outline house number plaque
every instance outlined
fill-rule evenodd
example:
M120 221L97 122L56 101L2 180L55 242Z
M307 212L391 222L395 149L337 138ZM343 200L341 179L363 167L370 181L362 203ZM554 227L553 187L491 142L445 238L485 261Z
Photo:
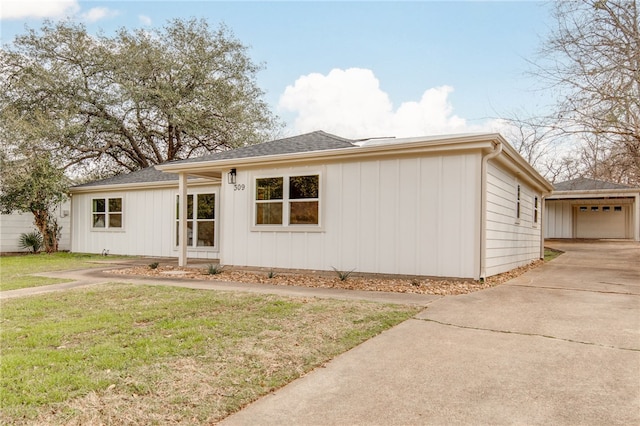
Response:
M234 191L241 191L245 190L245 184L235 184L234 187Z

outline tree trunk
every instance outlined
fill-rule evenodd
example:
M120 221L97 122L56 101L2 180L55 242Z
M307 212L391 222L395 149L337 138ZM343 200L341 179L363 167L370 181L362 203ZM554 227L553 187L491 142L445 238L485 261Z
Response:
M49 219L49 212L46 210L33 210L34 220L35 225L38 229L43 238L44 249L47 253L51 253L57 251L57 238L51 238L50 232Z

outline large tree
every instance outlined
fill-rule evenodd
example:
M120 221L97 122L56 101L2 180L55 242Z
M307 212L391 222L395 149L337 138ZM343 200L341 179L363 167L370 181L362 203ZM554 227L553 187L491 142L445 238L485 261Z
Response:
M6 140L36 142L51 149L59 163L65 166L88 166L107 173L138 169L172 160L259 142L269 138L279 125L263 100L263 93L256 85L256 74L260 69L247 55L245 47L223 26L213 31L205 20L176 20L169 22L162 30L119 30L114 36L90 35L82 24L69 22L45 23L39 31L29 30L0 51L0 116Z
M32 213L34 217L34 223L42 236L45 250L49 253L57 251L61 228L56 221L54 210L66 197L66 191L68 187L68 180L61 169L53 165L50 153L46 152L41 152L36 149L20 153L18 159L8 159L7 151L3 149L0 153L0 166L2 173L0 180L0 211L7 214L18 212ZM15 153L10 153L15 157Z
M537 118L535 126L544 128L544 137L559 140L572 140L578 143L578 148L565 158L554 157L549 164L557 172L568 165L576 172L588 177L610 180L623 183L640 184L640 24L638 4L636 0L576 0L553 2L555 25L544 45L535 72L557 96L559 100L552 115L542 122Z

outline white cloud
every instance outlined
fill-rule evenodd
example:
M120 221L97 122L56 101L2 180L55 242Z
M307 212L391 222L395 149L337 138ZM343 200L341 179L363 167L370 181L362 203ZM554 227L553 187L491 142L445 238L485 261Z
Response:
M0 9L0 20L14 20L28 18L58 18L73 15L79 11L80 7L77 0L3 0Z
M143 15L139 15L138 17L141 24L146 25L144 26L149 26L152 24L152 20L149 16Z
M380 88L379 81L370 69L351 68L346 70L334 69L326 75L315 73L299 77L292 86L288 86L280 97L279 110L293 112L295 116L292 130L297 134L321 129L342 136L352 138L362 138L380 136L392 136L401 137L499 130L500 123L493 121L478 125L469 125L465 119L453 114L453 107L448 98L454 89L450 86L442 86L431 88L425 91L419 101L403 102L395 111L387 93Z
M84 21L91 22L96 22L102 19L114 17L120 13L118 11L104 7L93 7L88 12L82 13L81 17Z

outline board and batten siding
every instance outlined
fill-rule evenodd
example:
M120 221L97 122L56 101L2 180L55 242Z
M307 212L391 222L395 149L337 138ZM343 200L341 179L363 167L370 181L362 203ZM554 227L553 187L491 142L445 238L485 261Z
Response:
M32 213L23 213L15 212L11 214L0 214L0 253L21 252L27 251L20 247L18 243L21 234L36 231L37 229L34 223L34 217ZM59 243L59 250L63 251L70 250L71 244L71 238L70 201L65 201L55 208L53 213L57 221L58 225L62 227Z
M530 263L540 258L542 207L542 196L523 181L519 181L514 174L501 167L494 161L489 161L487 169L487 201L486 224L487 229L486 246L486 272L487 276L498 274ZM534 198L538 196L538 223L534 223ZM520 219L516 218L517 204L517 190L520 184Z
M477 278L479 266L480 153L453 154L402 158L378 159L266 169L238 169L236 186L222 183L224 229L221 246L221 263L238 266L316 270L339 270L372 273ZM320 201L321 229L307 233L290 229L262 231L254 226L255 178L303 175L320 174Z
M545 202L544 235L545 238L573 238L573 204L571 200L546 200Z
M106 250L111 254L163 257L177 257L176 234L176 197L178 193L177 184L175 188L142 189L85 193L74 193L72 199L73 230L72 237L72 251L84 253L101 253ZM93 198L122 198L123 229L92 229L92 202ZM218 258L217 248L190 248L187 255L191 258ZM218 193L218 185L196 186L189 188L189 193ZM216 224L216 232L219 232L219 220ZM219 195L217 194L215 203L219 203Z

